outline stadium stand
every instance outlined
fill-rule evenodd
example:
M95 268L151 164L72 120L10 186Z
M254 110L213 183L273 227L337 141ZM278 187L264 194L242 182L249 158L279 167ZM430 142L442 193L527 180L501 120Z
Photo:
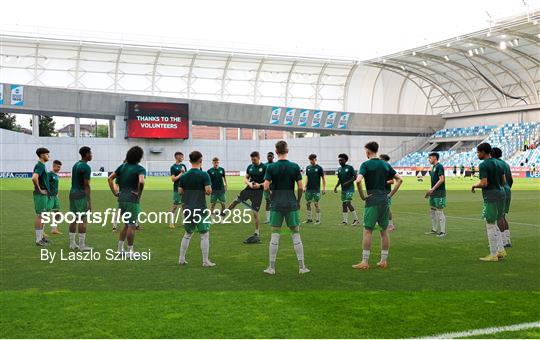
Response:
M494 147L499 147L503 152L503 158L507 160L511 166L528 166L528 164L538 164L540 161L540 151L536 149L523 150L525 145L536 145L540 135L540 122L528 122L526 123L508 123L501 126L479 126L464 128L445 129L436 131L431 138L438 140L445 138L451 139L457 137L487 135L487 137L481 141L490 143ZM454 150L437 151L440 156L440 161L446 166L458 166L462 165L469 166L473 163L476 167L480 162L476 157L476 151L474 146L472 149L461 152ZM420 150L407 155L392 165L398 167L428 166L427 156L431 151Z
M537 149L533 149L527 150L518 155L514 157L509 161L509 165L512 166L521 166L522 163L524 167L525 166L536 165L540 165L540 149L536 148Z
M473 126L475 127L457 128L443 129L436 131L432 138L449 138L454 137L475 136L480 136L487 135L498 126Z

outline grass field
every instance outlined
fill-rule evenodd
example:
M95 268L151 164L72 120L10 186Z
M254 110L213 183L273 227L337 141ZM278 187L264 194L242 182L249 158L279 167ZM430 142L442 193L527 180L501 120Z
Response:
M152 250L152 261L80 261L76 262L56 261L51 264L40 260L39 249L33 243L33 206L30 179L0 179L0 259L1 295L0 332L2 337L55 338L69 337L84 338L120 337L125 338L178 337L191 338L240 337L346 338L359 337L415 337L536 321L540 319L540 180L516 179L509 218L513 245L506 260L498 263L482 263L477 258L488 253L484 222L480 219L481 193L472 194L469 189L472 183L469 179L448 179L447 237L442 239L424 235L430 226L427 203L423 196L429 182L418 183L415 178L406 178L403 188L392 201L397 229L392 235L388 270L354 271L350 265L359 261L361 254L361 227L340 226L341 215L339 195L328 192L322 199L322 222L320 226L304 225L302 231L306 262L312 273L300 277L290 237L283 230L277 262L277 275L270 277L261 272L267 266L269 227L263 226L262 245L244 245L241 241L252 233L252 226L245 224L212 225L210 258L218 265L213 268L202 268L198 236L193 237L188 254L189 266L177 267L177 259L182 227L170 232L165 224L144 225L146 230L136 233L135 250ZM150 177L141 200L144 211L160 211L169 209L172 189L168 178ZM89 226L86 241L98 251L116 247L117 235L108 227ZM106 179L92 179L94 211L116 206L114 198L106 188ZM540 337L540 330L534 329L490 335L494 337ZM69 238L66 234L52 237L51 251L67 250ZM69 179L61 179L61 199L64 211L68 207L67 194ZM230 178L229 201L242 186L240 178ZM374 269L379 256L379 240L375 239L371 260ZM363 204L356 195L353 203L361 214ZM329 179L329 189L336 181L332 175Z

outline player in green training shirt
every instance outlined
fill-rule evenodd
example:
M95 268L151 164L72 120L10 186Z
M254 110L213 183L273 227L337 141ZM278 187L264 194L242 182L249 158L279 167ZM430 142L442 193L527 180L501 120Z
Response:
M213 212L215 207L215 203L219 202L221 206L221 215L224 214L226 198L227 182L225 173L225 169L219 166L219 158L215 157L211 160L213 165L207 172L211 180L212 193L210 198L211 204L210 211Z
M193 233L196 229L200 235L200 245L202 253L202 263L203 267L212 267L216 265L209 260L209 246L210 215L207 210L206 200L205 196L212 194L211 181L209 175L205 172L201 170L203 155L198 151L194 151L189 154L189 160L191 164L191 169L186 172L179 180L179 188L180 192L183 196L183 203L184 223L185 233L181 242L179 258L179 264L182 265L188 264L185 257Z
M182 175L187 171L186 167L183 163L184 156L182 152L175 152L174 156L175 158L175 163L171 166L170 170L171 180L173 183L173 201L171 211L172 221L170 221L169 226L170 230L175 228L174 219L174 214L177 210L178 206L182 204L182 197L179 191L179 180Z
M86 212L92 210L90 181L91 175L91 169L87 162L92 161L92 153L90 147L84 146L79 149L79 152L81 159L72 167L72 175L71 188L69 196L70 202L70 211L81 216L81 217L69 225L69 233L70 249L74 250L78 249L82 251L89 251L93 249L86 245L86 229L87 223ZM79 235L79 245L75 241L77 230Z
M394 231L395 227L393 219L393 214L391 210L391 200L390 196L388 200L389 208L389 221L387 230L390 231ZM388 194L391 192L392 185L396 183L392 177L391 177L387 179L386 186L386 190ZM381 154L380 156L379 154L379 158L383 160L387 163L389 163L390 159L390 157L389 156L385 154Z
M354 194L354 182L356 179L356 172L352 166L347 164L348 159L348 155L343 153L338 155L338 161L340 165L338 169L337 174L338 180L334 189L334 193L337 193L337 189L340 184L341 186L341 193L342 209L343 219L342 224L347 226L348 222L348 212L350 211L353 215L354 219L352 223L353 226L359 224L357 213L351 202Z
M475 167L474 163L471 162L470 169L470 179L472 180L475 176L476 171L476 167Z
M439 161L439 153L435 152L431 152L428 157L429 162L432 166L429 173L431 178L431 188L425 193L425 198L429 198L430 212L432 224L431 230L425 234L437 235L438 237L442 237L446 236L446 219L444 213L444 209L446 205L445 172L444 167Z
M125 161L109 176L108 181L109 186L114 196L118 198L118 203L121 219L125 224L119 235L118 248L117 252L124 252L124 243L127 237L128 245L128 253L130 257L133 253L134 238L140 212L140 200L144 187L146 171L139 163L142 159L144 153L142 148L138 146L133 146L127 151ZM114 184L117 178L117 186Z
M368 160L362 163L356 181L360 197L365 201L364 216L364 226L362 246L362 262L351 266L356 269L364 270L369 268L369 262L372 240L372 234L377 224L380 228L381 242L381 258L377 265L381 268L385 268L388 266L387 261L389 250L389 236L387 230L389 218L389 198L393 197L398 190L402 183L402 179L389 164L377 157L379 146L377 142L370 142L365 145L365 150ZM389 178L394 179L395 184L392 190L388 194L386 186ZM362 184L365 180L367 198L364 194Z
M60 201L58 197L59 189L59 178L58 173L60 172L62 164L58 159L53 161L52 171L48 173L49 180L48 203L48 211L55 213L59 212L60 208ZM51 225L51 233L54 234L59 235L63 234L58 230L58 225Z
M510 205L511 201L511 190L513 183L513 179L510 167L505 161L501 159L502 155L502 149L495 147L492 150L492 157L498 160L501 164L503 166L506 184L503 187L505 192L504 207L504 215L498 219L497 224L499 229L501 233L502 240L505 248L511 247L510 234L508 222L506 216L509 212Z
M269 224L270 222L270 208L271 196L272 186L269 191L263 191L263 195L265 200L265 211L266 215L265 224ZM267 155L267 163L264 165L268 166L274 162L274 156L275 156L273 152L268 152Z
M479 167L479 176L480 180L477 184L473 185L471 190L474 194L476 188L482 188L483 204L484 205L482 215L486 222L486 227L490 251L490 255L480 258L481 261L496 262L505 257L506 253L502 240L501 234L496 224L497 220L501 218L504 214L504 191L503 187L506 181L503 168L500 162L491 157L492 149L490 143L482 143L477 146L477 153L478 159L482 160Z
M120 208L118 204L118 207L117 214L114 214L112 218L113 219L112 232L116 232L117 231L120 214ZM114 179L114 183L113 184L116 192L119 192L119 188L118 184L119 180L118 174ZM125 158L122 164L125 164L126 162ZM118 201L117 199L117 203L119 203Z
M255 230L254 234L246 239L243 243L250 244L260 243L260 229L259 212L264 190L263 189L264 178L266 171L266 165L260 161L260 155L258 151L254 151L250 154L251 160L251 164L247 167L245 176L243 180L246 187L241 191L236 199L231 204L228 208L230 210L234 209L240 202L252 209L255 226ZM251 200L251 205L247 204L247 200Z
M38 148L35 154L39 157L38 161L34 167L32 177L32 181L34 186L33 195L34 206L36 215L34 224L35 234L35 242L37 246L45 246L50 242L44 237L44 233L41 213L47 212L48 208L48 197L49 183L48 174L45 165L49 158L49 150L45 148Z
M271 205L271 217L272 233L269 245L269 267L263 271L271 275L275 275L275 265L279 243L281 227L284 220L292 233L293 244L299 265L299 273L304 274L310 271L305 265L303 246L299 232L300 220L299 213L300 203L303 191L302 178L300 167L296 164L287 160L288 146L286 142L282 140L275 144L278 161L270 165L265 173L264 190L267 191L273 186ZM295 184L297 187L297 192L295 197Z
M313 201L316 211L316 219L315 224L320 224L320 208L319 201L321 197L321 193L324 195L326 191L326 181L323 168L317 164L317 156L314 154L310 154L308 158L311 164L307 166L305 172L307 182L304 189L305 193L305 197L307 202L307 219L304 223L313 223L312 217L311 204ZM320 189L321 182L321 178L322 180L323 186L322 193Z

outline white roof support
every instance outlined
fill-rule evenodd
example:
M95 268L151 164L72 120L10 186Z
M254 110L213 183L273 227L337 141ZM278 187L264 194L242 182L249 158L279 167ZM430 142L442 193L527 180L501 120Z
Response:
M161 50L158 50L156 53L154 61L152 73L151 78L151 94L154 95L156 88L156 84L157 78L156 80L157 67L159 64L159 59L161 54Z
M115 67L113 73L113 91L116 92L118 91L119 87L119 82L120 78L119 71L119 66L122 54L123 49L121 48L119 48L115 59Z
M465 76L468 75L475 79L479 79L486 84L487 87L491 88L491 86L483 79L479 76L475 70L470 67L461 64L451 60L446 60L442 57L430 54L424 53L417 53L419 58L424 58L448 70L461 76L461 80L456 79L456 84L461 84L461 86L465 85L469 90L469 92L473 99L474 107L477 111L479 108L479 102L477 94L475 90L471 85L469 79ZM501 96L497 93L491 89L495 97L499 99L501 105L503 104ZM448 77L448 72L444 74ZM439 72L440 75L443 72Z
M253 104L256 104L257 102L257 98L259 82L260 74L264 64L265 60L265 58L261 58L260 62L257 69L253 86Z
M385 67L381 67L378 71L377 75L374 80L370 99L370 111L373 112L373 104L374 100L375 92L377 86L378 80L384 68Z
M187 87L187 98L190 99L191 99L192 93L192 87L193 71L194 65L197 58L197 53L193 54L190 65L188 74Z
M398 61L392 60L386 62L389 63L403 65L407 68L412 68L416 73L421 74L425 77L431 79L433 75L423 70L427 70L441 78L448 80L452 84L456 86L466 96L470 103L474 108L478 108L478 101L472 88L468 82L465 84L468 89L466 89L460 81L451 76L446 73L439 72L432 68L427 66L420 66L415 63L405 61L401 60ZM440 82L432 78L432 82L440 84ZM453 71L455 71L444 64L443 66ZM438 61L430 59L432 61L438 63ZM459 104L456 100L457 106ZM441 87L445 87L442 84Z
M324 74L329 64L330 63L324 63L319 73L316 84L315 89L315 98L314 107L319 110L320 104L320 91L322 86L322 80L324 76Z
M537 36L523 32L517 31L514 29L505 29L501 32L506 33L515 36L516 36L525 40L534 45L538 45L540 39ZM536 63L540 63L540 60L536 59Z
M355 63L350 69L348 73L344 87L343 98L343 111L347 111L348 109L348 104L350 85L351 81L354 74L358 67L358 63Z
M512 53L516 54L521 57L530 61L537 67L540 67L540 63L537 59L532 56L515 49L506 50L501 50L501 52L505 54L515 63L520 66L528 77L529 82L528 86L532 93L532 97L536 103L540 103L539 90L536 86L533 77L529 71L529 70L519 59L512 56ZM483 40L477 39L470 39L477 44L484 47L497 48L496 44L490 41Z
M225 90L227 78L227 72L229 68L232 58L232 57L230 54L227 58L227 60L224 67L222 76L221 80L220 97L221 101L225 100L224 99Z
M35 58L33 68L33 77L32 84L35 85L40 85L41 81L40 81L38 76L39 58L39 45L40 47L39 41L37 44L36 42L35 53Z
M84 88L84 87L80 81L81 73L80 67L81 55L83 46L81 43L78 47L76 54L76 63L73 76L75 80L71 83L73 88Z
M296 59L292 64L290 69L288 75L286 83L286 88L284 101L284 105L287 106L289 103L289 99L290 83L293 72L295 67L297 63Z
M375 65L381 68L388 69L392 69L401 74L405 76L408 74L412 74L425 81L432 85L432 86L437 88L440 93L446 98L451 107L453 112L456 112L456 109L454 107L454 103L457 107L457 111L460 112L459 102L454 98L453 94L452 94L442 87L440 86L431 79L421 74L414 71L402 71L401 67L390 64L389 65L388 61L385 63L372 63L369 65Z
M407 76L403 78L403 80L400 86L400 88L398 94L398 100L396 109L396 113L399 113L400 111L402 96L403 90L405 86L405 85L409 79L409 78L411 75L412 74L407 74Z
M530 95L529 91L526 90L521 81L519 77L513 72L502 64L482 55L474 56L485 61L490 65L492 65L502 70L502 72L510 77L515 80L517 85L522 89L525 94L529 97ZM484 64L478 63L477 62L476 67L480 66L492 75L493 79L489 79L496 83L500 89L504 90L504 88L495 74L488 69ZM506 96L500 95L504 98L505 107L508 107L508 101Z

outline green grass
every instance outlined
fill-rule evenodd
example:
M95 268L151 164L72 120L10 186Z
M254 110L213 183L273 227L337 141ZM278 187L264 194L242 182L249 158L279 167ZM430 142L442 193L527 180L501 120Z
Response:
M427 204L423 194L430 184L407 178L402 191L394 198L392 208L398 230L391 235L390 265L387 270L354 271L350 266L360 258L361 227L339 226L341 214L338 194L328 193L321 200L323 222L320 226L306 225L302 229L306 261L312 272L299 277L290 235L284 230L281 240L275 278L262 274L267 262L269 227L263 227L263 244L245 246L241 241L252 232L252 226L245 224L213 225L211 233L211 259L218 264L215 268L202 268L198 236L194 237L188 252L189 266L179 268L176 264L182 229L170 232L165 224L145 225L145 230L136 234L135 250L151 249L153 260L145 262L75 262L59 261L49 264L39 260L39 249L33 245L33 207L30 180L0 179L0 263L1 291L0 336L5 337L286 337L302 338L411 337L536 321L540 319L540 221L540 180L516 179L509 218L513 243L508 259L499 263L481 263L477 258L488 253L484 222L480 218L481 194L468 191L473 181L466 179L448 179L447 238L441 239L423 235L430 225ZM172 191L168 178L151 177L141 202L144 211L168 210ZM108 227L89 226L88 243L100 251L116 247L117 237ZM116 206L114 198L107 190L105 179L93 179L94 211ZM54 237L50 251L67 250L67 234ZM500 337L538 337L538 330L503 333ZM67 208L68 179L61 179L61 196L63 209ZM239 178L230 178L229 201L242 186ZM375 240L372 252L372 265L378 260L379 240ZM361 213L363 205L356 195L354 203ZM329 178L329 188L336 182L333 176Z

